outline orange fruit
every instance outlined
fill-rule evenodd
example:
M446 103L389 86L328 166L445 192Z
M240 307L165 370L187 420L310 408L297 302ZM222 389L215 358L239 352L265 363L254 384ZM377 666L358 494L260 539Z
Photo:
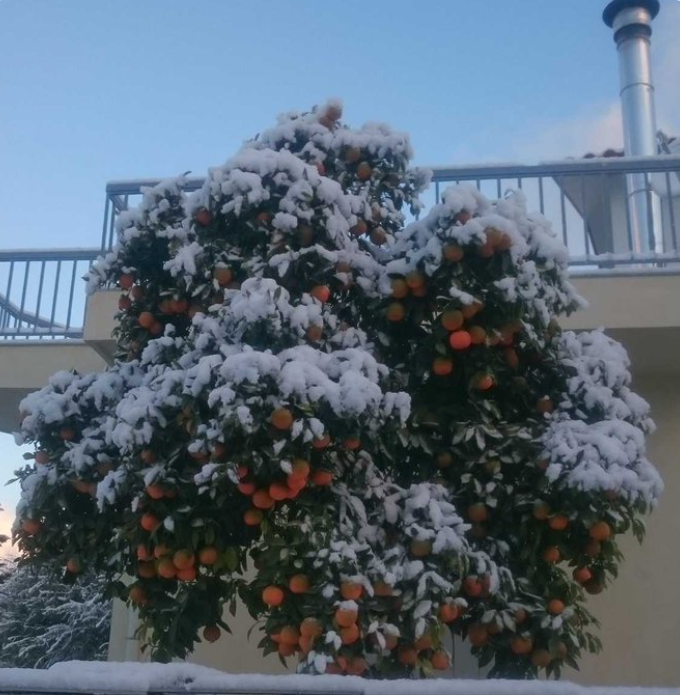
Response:
M440 620L445 623L450 623L455 621L460 615L460 611L457 605L444 603L440 606L439 615Z
M140 519L140 524L143 529L150 532L157 528L161 523L159 519L152 514L148 513L144 513Z
M119 284L121 288L125 290L129 290L134 284L134 279L131 274L123 273L119 278Z
M589 530L589 534L591 538L595 540L600 542L609 540L612 534L612 530L609 524L603 521L599 521L592 525Z
M553 516L548 519L548 524L550 528L557 531L561 531L567 528L569 524L569 519L566 515L562 514L558 514Z
M37 464L42 464L44 465L50 463L50 458L48 452L44 450L40 450L35 453L34 459Z
M172 313L177 314L183 314L187 311L188 307L188 301L184 299L173 299L171 305Z
M361 657L354 656L350 660L346 668L347 675L360 676L364 674L368 667L367 662Z
M419 651L424 651L428 650L432 648L433 643L432 639L430 635L426 633L416 639L413 646Z
M261 511L257 509L248 509L244 514L244 521L247 526L257 526L261 524L263 519L263 515Z
M147 547L143 544L139 544L137 547L136 554L137 559L141 561L147 561L151 560L153 556Z
M396 648L398 643L398 639L396 635L392 634L384 634L385 642L385 649L390 650L390 651Z
M462 225L467 223L472 218L472 214L466 210L462 210L454 216L454 221Z
M588 582L592 579L593 575L590 569L586 567L576 567L573 572L573 576L574 580L581 584L584 584Z
M303 620L299 629L301 636L312 638L320 637L323 632L323 626L316 618L308 617Z
M153 554L156 559L159 559L164 556L169 554L171 552L169 548L165 545L156 545Z
M196 568L192 566L181 570L178 570L176 574L177 579L184 581L194 581L197 576L197 572Z
M458 310L451 310L443 313L441 317L441 322L444 328L449 331L455 331L461 328L464 322L464 318L462 312Z
M362 443L360 437L347 437L343 442L343 446L347 449L351 451L357 450L361 447Z
M514 654L519 655L525 655L530 654L533 649L533 641L531 638L523 637L519 635L515 635L512 639L510 643L510 647Z
M521 624L526 621L528 616L527 611L523 608L519 608L514 611L513 615L517 624Z
M343 644L347 645L352 644L358 640L360 636L359 628L356 623L346 627L340 628L340 636Z
M363 181L370 179L372 174L372 168L368 162L364 161L358 164L356 172L358 178Z
M404 279L394 279L391 284L392 290L392 296L396 299L402 299L406 297L409 293L409 287Z
M206 226L210 224L212 220L212 214L207 209L203 208L195 214L194 219L202 226Z
M495 381L493 377L489 374L479 374L474 378L475 386L478 390L485 391L490 390L495 385Z
M277 429L282 431L289 430L293 424L294 420L294 417L292 412L286 408L279 408L273 412L270 418L271 424Z
M550 614L555 615L560 615L565 609L565 604L561 600L557 599L552 599L548 604L547 609Z
M440 468L447 468L453 464L453 455L449 452L439 452L436 456L435 461L436 465Z
M81 564L79 559L75 558L70 558L66 564L66 569L69 573L76 574L80 573L81 569Z
M146 579L150 579L156 576L156 564L152 561L144 561L138 563L137 569L137 573L139 577Z
M283 657L287 657L292 656L295 652L296 645L292 644L280 643L278 646L278 651L279 655Z
M486 340L487 334L486 330L481 326L472 326L469 330L470 335L472 344L475 345L483 344Z
M538 668L545 668L551 663L552 659L550 652L545 649L538 649L531 655L531 661L534 666Z
M543 560L547 563L551 564L555 564L559 562L561 558L560 550L555 546L550 546L544 551L543 556Z
M452 360L448 358L442 357L438 357L433 361L432 366L432 370L435 375L440 376L448 376L453 372L454 364Z
M412 646L401 646L398 651L398 661L404 665L412 666L416 664L418 660L418 652L416 648Z
M345 581L340 584L340 593L343 599L348 600L357 600L361 598L364 590L362 585L358 583L349 581Z
M271 221L272 217L271 213L266 211L262 211L256 215L256 221L261 225L266 225Z
M221 287L225 287L231 283L233 279L233 273L231 269L225 266L218 266L213 270L212 275L213 279L216 280Z
M479 300L475 300L470 304L468 304L462 307L461 311L465 319L468 320L472 318L481 312L484 307L483 303Z
M336 663L327 663L325 669L324 674L331 675L342 675L344 671L340 665Z
M297 458L292 461L291 467L291 471L288 477L295 478L300 478L305 480L309 477L310 471L310 465L308 461L301 458Z
M358 616L358 614L356 610L345 608L339 608L335 614L335 619L337 623L340 627L348 627L356 623Z
M446 260L450 262L459 262L463 259L464 255L464 251L458 244L454 243L447 243L443 248L443 255Z
M349 163L354 163L358 161L361 157L361 149L355 146L350 146L345 152L344 159Z
M333 474L329 471L320 470L315 472L312 476L312 481L314 485L322 487L331 485L333 481Z
M187 549L182 549L175 552L173 556L173 563L178 570L184 570L194 566L195 564L195 556L193 552Z
M269 494L273 501L282 501L288 498L290 493L288 486L280 482L276 482L271 484L269 488Z
M160 500L165 496L165 492L162 486L155 484L146 487L146 492L149 497L154 500Z
M128 596L131 602L140 605L145 605L148 601L146 593L142 586L135 584L130 587L128 591Z
M141 312L138 318L138 324L143 328L148 330L152 327L156 320L152 313L148 311L143 311L145 312Z
M463 590L468 596L473 597L479 597L483 592L484 588L482 582L478 578L474 577L466 577L463 582Z
M398 302L394 302L387 306L385 314L388 321L395 322L399 322L403 320L405 316L405 310L402 304Z
M412 555L420 558L428 556L432 551L432 541L414 539L410 542L409 549Z
M450 659L448 654L443 650L438 650L434 652L431 658L431 663L434 669L439 670L447 670L450 666Z
M514 370L519 367L519 358L516 351L512 348L508 347L509 348L505 348L505 358L506 362L510 368Z
M486 626L480 623L472 623L468 629L468 639L473 646L480 647L484 645L488 640L488 630Z
M270 495L268 490L264 489L259 489L253 494L252 499L253 506L259 509L270 509L274 506L275 502Z
M319 450L327 448L331 444L331 439L328 434L324 434L322 437L314 439L312 442L312 448Z
M173 562L171 558L165 557L158 561L157 566L157 574L161 577L167 579L171 579L175 577L177 573L176 569Z
M308 654L311 650L315 641L314 638L305 636L300 636L299 643L299 647L302 654L304 655Z
M377 597L391 597L393 594L393 589L390 585L385 582L379 581L373 584L374 595Z
M364 234L368 231L368 227L367 223L363 220L358 220L357 224L352 227L351 230L352 234L356 236L360 236Z
M534 504L532 513L535 519L542 521L548 519L551 510L549 505L545 502L541 501L534 502Z
M322 303L328 302L331 296L331 291L329 287L321 285L319 285L312 288L310 295L315 298Z
M323 335L323 328L320 326L311 326L306 330L306 335L307 339L311 342L319 342Z
M309 579L306 575L302 574L298 574L293 576L289 579L289 588L292 594L303 594L308 592L310 587L310 583Z
M482 503L477 503L469 506L467 511L470 521L477 523L485 522L488 518L488 511L486 506Z
M245 478L249 475L249 470L247 466L243 465L239 465L236 469L237 477L241 480Z
M452 349L457 350L466 350L471 346L472 340L469 332L462 330L452 332L449 338L449 343Z
M150 449L143 449L140 453L140 460L144 463L148 465L153 464L156 459L154 452Z
M216 625L209 625L204 628L203 633L203 637L207 642L212 643L216 642L220 638L221 634L220 628Z
M237 487L238 491L242 494L247 496L251 496L255 493L256 489L255 483L249 482L240 482Z
M406 276L405 280L409 288L412 290L422 287L426 284L426 279L418 270L414 270L409 272Z
M377 246L381 246L386 243L387 239L387 234L383 228L379 226L373 229L370 234L370 242Z
M279 606L283 603L285 596L284 592L279 586L270 585L263 590L262 595L262 599L264 603L271 607L275 607Z
M289 625L282 628L279 634L280 644L296 646L299 642L300 634L297 628L291 625Z
M287 477L287 484L290 491L290 495L295 496L307 485L307 478L295 476L296 475L289 474Z
M585 554L591 557L599 555L601 551L601 543L594 539L592 539L585 545L584 550Z
M538 400L536 407L537 411L541 414L551 414L554 410L554 405L552 399L545 397Z
M206 546L199 551L198 557L200 564L205 565L212 565L216 563L218 559L219 555L217 548L214 546Z
M483 244L479 245L476 250L477 254L482 258L486 259L491 258L494 254L494 248L492 244L488 241Z
M64 441L71 441L75 438L76 434L75 430L70 427L62 427L59 432L60 438Z

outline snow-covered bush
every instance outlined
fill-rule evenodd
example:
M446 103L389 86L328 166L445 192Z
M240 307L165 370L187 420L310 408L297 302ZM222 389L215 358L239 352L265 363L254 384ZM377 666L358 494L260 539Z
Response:
M75 659L91 661L105 659L107 654L112 602L101 599L106 583L95 575L85 575L75 580L64 581L48 567L17 566L10 558L0 558L0 668L48 668L54 664Z

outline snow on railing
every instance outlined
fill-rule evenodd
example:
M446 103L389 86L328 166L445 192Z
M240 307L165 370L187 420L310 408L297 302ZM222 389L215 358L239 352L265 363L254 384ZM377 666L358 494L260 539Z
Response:
M556 681L456 680L443 678L424 681L405 680L375 681L346 676L327 676L230 674L199 666L179 663L163 665L159 664L96 662L65 662L43 671L24 669L0 669L0 693L7 695L72 695L144 695L152 693L161 695L325 695L436 695L679 695L680 689L663 688L591 687Z

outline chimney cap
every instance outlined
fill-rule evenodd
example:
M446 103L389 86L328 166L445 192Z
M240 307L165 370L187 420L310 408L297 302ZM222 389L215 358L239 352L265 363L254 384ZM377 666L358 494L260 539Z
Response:
M637 7L647 9L650 13L653 20L660 12L660 4L659 0L614 0L608 4L603 13L602 17L605 24L609 27L613 27L614 20L621 10L633 7Z

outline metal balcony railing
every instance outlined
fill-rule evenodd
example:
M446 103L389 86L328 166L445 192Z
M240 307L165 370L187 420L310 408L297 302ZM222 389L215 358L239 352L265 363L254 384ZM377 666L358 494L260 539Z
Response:
M512 190L521 190L526 197L529 211L538 211L551 220L556 233L570 249L572 269L581 273L661 273L680 272L680 155L661 155L647 158L612 157L571 160L535 165L497 164L434 168L433 186L423 197L426 209L434 204L448 185L462 183L474 185L490 198L502 197ZM115 240L115 222L121 212L138 203L144 188L157 184L160 180L136 180L109 183L106 188L105 211L99 248L0 252L0 340L82 338L85 298L81 278L98 253L111 247ZM186 192L197 190L204 182L200 177L187 180Z
M99 248L84 249L30 250L12 250L0 251L0 340L80 339L83 335L83 330L86 300L82 278L94 259L101 253Z
M587 271L634 269L638 272L656 272L673 270L672 264L680 263L680 155L660 155L646 158L617 157L568 160L535 165L495 164L454 167L434 167L433 186L423 197L426 209L438 201L444 189L451 184L472 184L490 198L499 198L513 190L520 190L526 195L528 211L539 211L551 221L556 233L570 250L572 267ZM111 183L107 185L102 247L107 248L113 243L115 221L118 214L137 202L144 188L157 184L161 180L138 180ZM199 189L204 179L196 178L188 180L187 191ZM639 219L640 208L649 211L648 219ZM639 189L640 181L644 181L644 191Z

